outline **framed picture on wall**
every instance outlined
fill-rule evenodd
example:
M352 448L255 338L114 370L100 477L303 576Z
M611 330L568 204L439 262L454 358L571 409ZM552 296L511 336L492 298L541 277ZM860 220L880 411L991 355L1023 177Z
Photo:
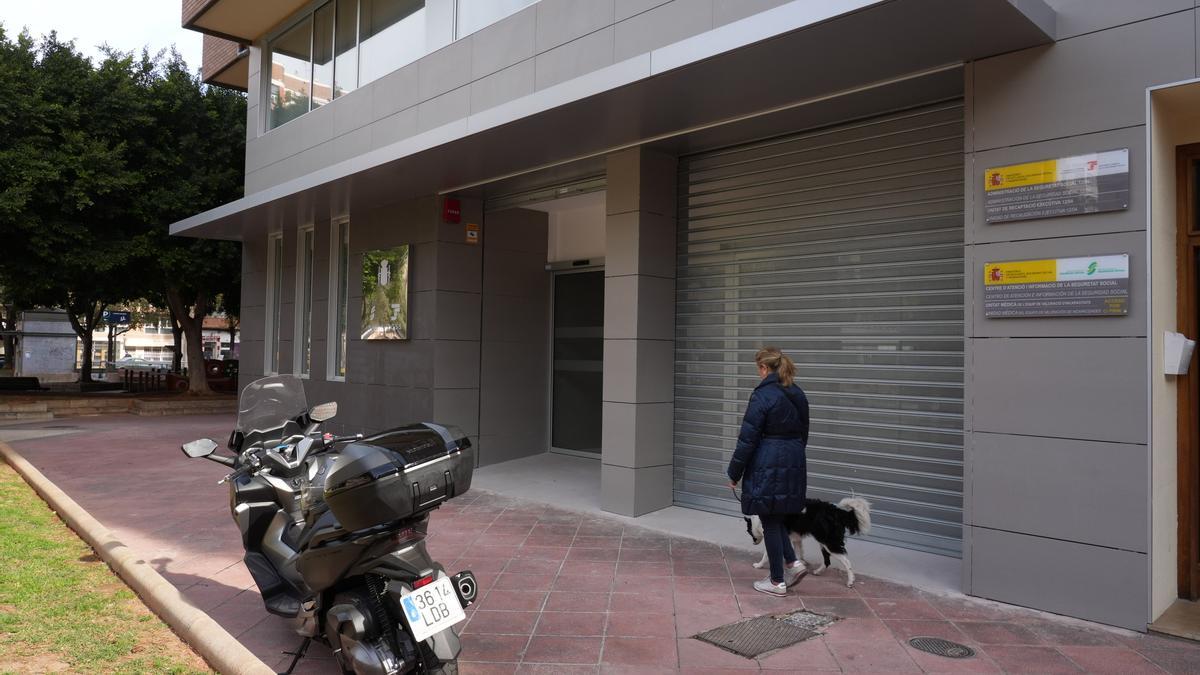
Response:
M363 254L361 340L408 340L410 246L403 245L392 248L368 251Z

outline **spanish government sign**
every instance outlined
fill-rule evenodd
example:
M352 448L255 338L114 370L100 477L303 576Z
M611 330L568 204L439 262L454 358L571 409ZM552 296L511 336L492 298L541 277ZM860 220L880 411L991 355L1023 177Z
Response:
M1128 148L987 169L984 176L985 184L984 202L986 223L998 223L1127 209L1129 201L1129 161Z
M1128 315L1129 285L1129 254L1087 257L986 263L984 267L984 313L987 318L1109 316Z

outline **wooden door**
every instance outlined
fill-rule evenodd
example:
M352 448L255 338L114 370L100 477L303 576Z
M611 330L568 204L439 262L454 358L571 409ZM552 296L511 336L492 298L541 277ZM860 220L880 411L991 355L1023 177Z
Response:
M1200 373L1194 356L1188 375L1179 379L1178 410L1178 546L1179 550L1178 573L1179 597L1191 600L1200 599ZM1200 335L1200 230L1200 209L1197 201L1200 197L1200 144L1177 147L1178 288L1178 330L1191 339Z

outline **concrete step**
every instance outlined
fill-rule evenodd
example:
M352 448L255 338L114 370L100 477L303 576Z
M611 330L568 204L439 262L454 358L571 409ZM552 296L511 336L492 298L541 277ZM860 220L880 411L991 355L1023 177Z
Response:
M23 424L36 422L49 421L55 419L54 414L47 412L34 412L6 413L0 412L0 426L7 425Z
M45 405L50 412L62 417L96 414L118 414L130 412L131 400L127 398L121 398L107 399L95 397L82 397L78 398L47 399Z
M131 410L132 414L144 416L183 415L194 414L220 414L224 413L237 414L237 401L233 398L191 398L183 396L179 398L163 399L135 399Z
M11 413L45 413L48 409L44 402L22 401L16 401L6 402L0 401L0 415Z

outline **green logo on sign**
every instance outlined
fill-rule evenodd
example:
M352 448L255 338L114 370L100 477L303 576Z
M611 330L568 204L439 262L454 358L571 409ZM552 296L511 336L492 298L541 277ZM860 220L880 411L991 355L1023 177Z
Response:
M1092 261L1088 266L1086 274L1090 275L1094 274L1097 270L1098 262Z

